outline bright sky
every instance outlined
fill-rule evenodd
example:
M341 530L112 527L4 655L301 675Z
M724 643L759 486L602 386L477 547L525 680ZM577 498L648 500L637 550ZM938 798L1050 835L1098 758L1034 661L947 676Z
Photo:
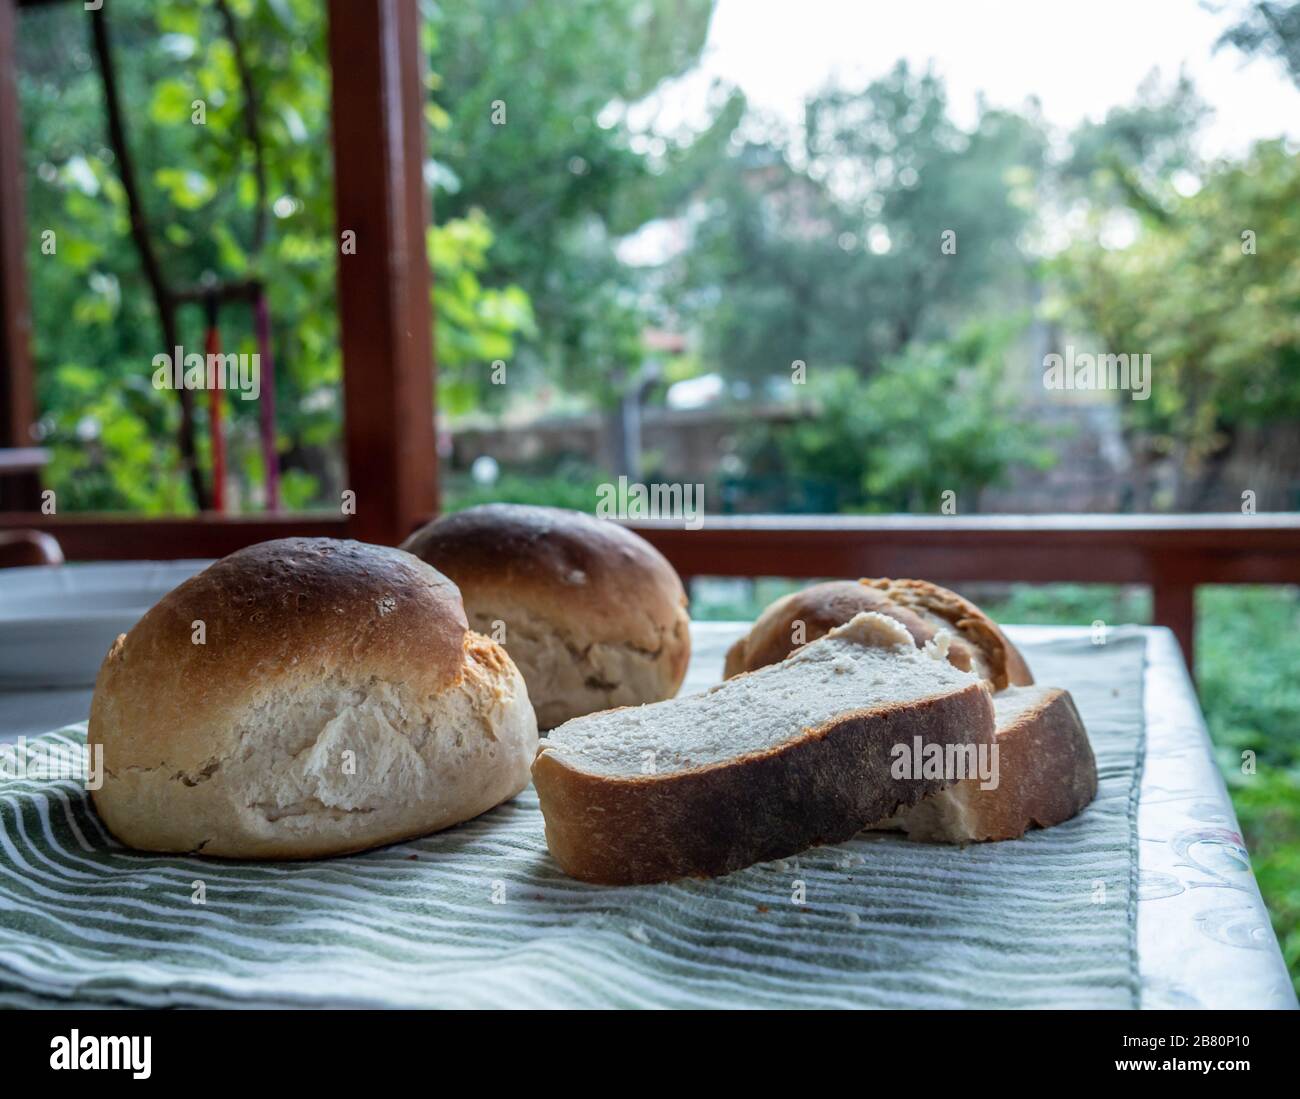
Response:
M718 0L701 72L668 88L654 127L663 131L700 118L708 85L716 78L741 86L752 104L797 122L804 97L837 75L853 86L885 73L900 56L919 66L932 59L947 82L954 115L964 125L973 118L977 93L982 91L993 105L1017 107L1036 94L1048 121L1065 129L1086 118L1100 119L1110 107L1131 102L1140 82L1155 67L1169 83L1184 68L1215 113L1207 126L1203 153L1238 153L1255 138L1300 135L1300 93L1277 62L1264 58L1249 60L1229 47L1214 53L1214 40L1233 20L1222 0L1048 0Z

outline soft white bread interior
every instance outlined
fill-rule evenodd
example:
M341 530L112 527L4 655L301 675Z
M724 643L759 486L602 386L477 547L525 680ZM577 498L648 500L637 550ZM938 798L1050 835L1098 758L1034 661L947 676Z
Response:
M1032 685L999 692L993 698L997 724L995 768L996 785L976 777L967 778L917 804L895 818L873 827L904 829L912 839L934 842L962 843L1020 838L1029 828L1053 826L1073 817L1091 802L1098 788L1095 761L1085 728L1068 691Z
M755 862L788 856L815 844L844 841L869 822L886 817L947 785L951 779L891 776L891 749L914 738L943 747L992 742L993 707L984 682L948 664L939 645L918 650L906 630L885 615L861 614L777 664L731 679L704 693L650 705L599 713L564 724L541 743L533 770L551 852L566 873L587 881L622 884L724 874Z
M613 707L657 701L676 695L691 655L686 591L669 562L644 539L616 523L565 509L492 503L437 519L411 536L402 546L450 577L461 590L471 627L503 643L523 674L542 730L575 717Z
M93 795L97 810L116 838L135 848L243 858L317 857L354 851L430 832L476 816L526 787L538 732L523 680L502 647L469 631L456 587L428 565L400 550L330 539L287 539L255 545L223 559L171 592L112 646L99 674L91 709L89 741L104 747L105 782Z

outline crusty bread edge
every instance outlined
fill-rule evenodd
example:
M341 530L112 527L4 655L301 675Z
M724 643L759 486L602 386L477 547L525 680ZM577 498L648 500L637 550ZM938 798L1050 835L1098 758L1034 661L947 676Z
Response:
M981 681L957 690L843 714L778 745L734 759L665 775L609 776L582 770L562 760L543 740L531 770L544 817L548 847L561 868L573 878L599 884L646 884L691 876L712 878L757 863L790 856L811 846L846 841L868 824L910 805L950 784L944 779L895 780L891 776L891 747L919 736L928 744L992 743L995 722L990 695Z
M195 784L186 789L189 805L171 804L176 792L169 792L157 772L168 770L165 763L144 770L127 768L121 777L108 770L103 785L91 793L91 801L101 822L117 842L134 850L162 854L194 856L229 862L312 861L354 854L397 844L439 832L476 818L513 799L529 785L529 769L522 766L512 779L505 761L496 767L501 781L493 798L470 800L437 818L396 823L384 833L350 842L319 835L268 838L241 836L229 832L229 799L237 793L219 785ZM512 682L517 690L509 709L531 712L524 681L505 649L487 637L466 630L462 645L462 664L457 678L446 691L461 688L472 660L478 665L479 675L501 683ZM177 838L196 822L215 815L218 835L197 844ZM184 813L184 825L177 829L175 816ZM483 691L490 688L484 679ZM160 807L168 811L160 817Z
M1033 677L1021 653L987 614L963 596L928 581L884 578L860 578L855 585L877 592L892 603L900 621L908 624L904 615L915 614L918 607L936 617L962 641L979 649L989 667L991 688L996 691L1011 686L1033 685ZM731 645L724 660L724 679L774 662L760 657L761 650L769 648L773 635L784 638L782 658L800 647L788 643L790 623L798 619L823 620L822 601L831 594L831 589L856 582L831 580L810 585L778 598L764 608L746 633ZM805 640L810 643L823 634L814 629ZM878 613L891 614L890 609L874 607Z
M587 659L594 646L616 650L638 672L618 682L620 703L651 703L675 696L687 673L691 650L687 591L669 560L647 540L622 524L569 509L499 503L476 506L432 521L409 536L401 547L440 570L458 586L470 619L478 618L481 631L495 634L482 619L499 620L507 626L502 643L519 653L514 635L530 626L538 636L529 647L540 651L549 637L562 643L582 680L602 677L602 669ZM589 687L565 690L519 655L542 730L610 706L609 692Z
M1094 753L1078 710L1068 691L1052 687L1041 700L1019 714L995 740L999 747L999 786L993 790L980 790L978 779L966 779L928 801L904 813L898 823L912 839L928 842L964 843L998 841L1021 838L1029 829L1050 827L1075 817L1095 799L1098 783Z

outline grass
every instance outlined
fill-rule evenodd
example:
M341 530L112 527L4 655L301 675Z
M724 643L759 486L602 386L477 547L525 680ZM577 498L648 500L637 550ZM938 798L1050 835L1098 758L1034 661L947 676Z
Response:
M1198 593L1197 689L1252 859L1252 863L1295 987L1300 991L1300 675L1300 589L1292 587L1208 587ZM1243 769L1243 751L1255 753L1253 774Z
M1201 704L1269 913L1295 987L1300 991L1300 673L1300 588L1276 586L1202 587L1197 596L1197 683ZM996 619L1003 622L1089 625L1099 619L1111 625L1150 621L1150 594L1138 587L1063 585L1015 586L965 591ZM772 600L809 582L766 578L757 581L699 578L693 590L692 616L701 620L751 620Z

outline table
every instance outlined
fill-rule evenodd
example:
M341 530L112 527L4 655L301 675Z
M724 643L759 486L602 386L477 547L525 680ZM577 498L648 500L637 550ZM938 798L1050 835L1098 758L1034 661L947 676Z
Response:
M1296 996L1249 863L1234 810L1212 753L1210 739L1175 636L1165 627L1146 627L1147 653L1144 687L1147 744L1138 805L1140 895L1137 930L1143 1009L1214 1008L1296 1008ZM693 657L683 691L701 690L719 681L727 647L749 627L738 623L697 623L692 626ZM1004 629L1014 643L1087 638L1089 627L1009 626Z
M1140 893L1137 929L1142 1008L1295 1008L1298 1003L1247 858L1234 811L1212 755L1209 737L1173 634L1165 628L1145 628L1148 657L1144 675L1147 745L1138 806ZM0 692L0 741L30 736L87 718L90 690ZM693 655L683 691L701 690L719 681L726 648L748 628L744 623L697 623L692 625ZM1086 637L1087 627L1008 627L1006 633L1017 643Z

